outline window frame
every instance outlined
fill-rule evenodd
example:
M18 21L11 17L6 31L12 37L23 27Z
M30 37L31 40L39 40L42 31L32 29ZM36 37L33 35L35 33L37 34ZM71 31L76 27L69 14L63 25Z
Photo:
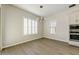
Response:
M49 21L49 30L50 28L49 33L52 34L56 34L56 21ZM54 30L54 31L53 32L53 30Z
M38 34L38 20L37 19L33 19L25 17L24 18L24 35L31 35ZM26 21L27 18L27 23ZM26 23L25 24L25 22L26 22ZM26 25L27 25L27 26L26 27Z

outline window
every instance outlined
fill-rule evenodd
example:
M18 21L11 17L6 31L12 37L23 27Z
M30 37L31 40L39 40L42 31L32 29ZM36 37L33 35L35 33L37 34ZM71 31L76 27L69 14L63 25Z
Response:
M32 34L36 33L35 32L35 23L33 19L32 21Z
M28 23L27 18L24 18L24 35L27 35L27 31L28 33L27 28L27 21Z
M37 24L38 22L39 21L32 19L28 18L24 18L24 35L25 35L37 34L38 33L37 29L37 25L39 24Z
M35 34L37 34L37 21L35 21L35 28L34 26L35 30Z
M55 34L56 32L56 21L52 21L48 23L50 24L50 34Z
M32 25L31 27L32 22L31 24L31 19L28 19L28 25L27 23L28 27L27 30L28 28L28 34L31 34L31 29Z

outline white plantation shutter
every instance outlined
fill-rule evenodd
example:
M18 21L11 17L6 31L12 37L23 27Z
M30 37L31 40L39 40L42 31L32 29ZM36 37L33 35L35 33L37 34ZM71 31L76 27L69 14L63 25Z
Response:
M34 34L35 30L35 23L33 19L32 21L32 34Z
M37 19L35 22L35 34L37 34Z
M38 21L33 19L28 18L24 18L24 35L29 35L34 34L38 34L38 29L37 31L38 26L37 28L38 24Z
M31 26L32 28L31 23L31 19L28 19L28 34L31 34Z
M25 19L24 17L24 35L27 35L27 22L28 22L26 17Z
M56 34L56 21L53 21L49 22L50 26L50 34Z

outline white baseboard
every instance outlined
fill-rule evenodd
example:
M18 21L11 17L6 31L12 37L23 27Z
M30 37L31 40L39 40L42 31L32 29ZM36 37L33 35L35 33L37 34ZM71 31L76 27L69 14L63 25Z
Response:
M12 44L2 47L2 49L14 46L25 43L30 41L37 40L35 39L32 39L28 40L20 42L13 44ZM39 37L38 39L40 39ZM41 36L41 38L42 38L42 37Z
M68 43L71 45L79 47L79 40L78 42L76 41L69 41Z
M12 44L2 47L2 49L6 48L17 45L24 43L35 40L37 39L30 39L31 40L27 40L20 42ZM60 41L68 43L66 41L58 40L54 38L44 37L39 37L41 38L36 38L38 39L42 38L46 38L59 41Z
M68 41L63 40L54 38L46 37L44 38L46 38L59 41L68 43Z

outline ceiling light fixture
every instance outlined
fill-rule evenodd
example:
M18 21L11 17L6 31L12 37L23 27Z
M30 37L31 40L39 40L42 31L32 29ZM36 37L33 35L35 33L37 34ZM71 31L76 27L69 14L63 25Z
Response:
M43 8L42 4L41 6L40 4L40 8Z
M73 4L68 7L70 8L76 6L76 4Z

